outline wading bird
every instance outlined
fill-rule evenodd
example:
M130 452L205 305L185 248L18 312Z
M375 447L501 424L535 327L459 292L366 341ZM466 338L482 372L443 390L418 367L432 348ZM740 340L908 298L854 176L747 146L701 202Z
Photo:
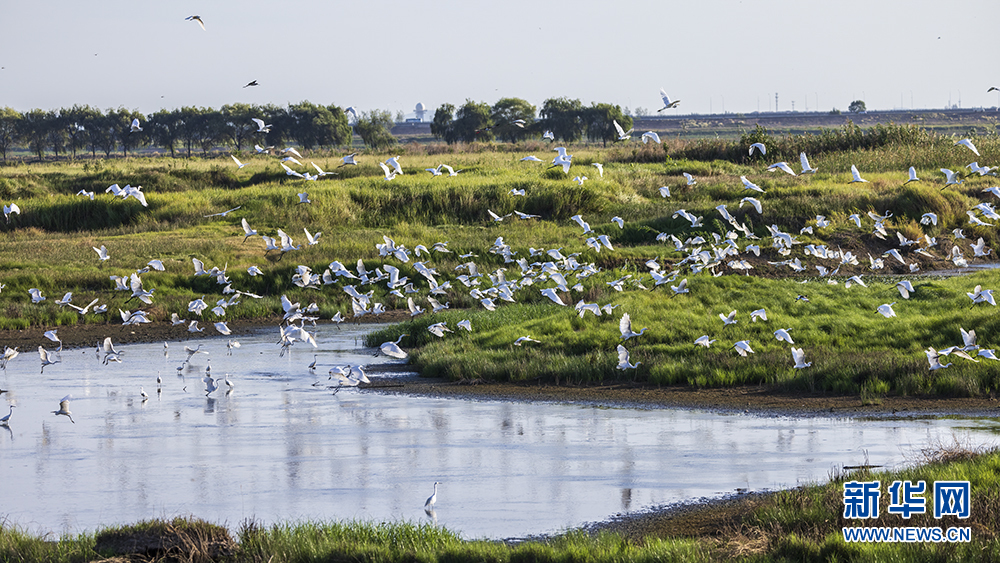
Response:
M386 342L381 344L380 351L384 354L388 356L400 359L403 359L407 357L407 353L403 350L398 345L407 334L401 334L395 342Z
M59 409L55 411L52 411L53 414L58 415L62 415L67 416L75 425L75 419L74 421L71 415L71 412L68 407L69 403L71 399L71 395L67 395L61 399L59 405Z
M433 493L425 502L424 508L429 509L435 505L437 498L437 486L442 483L435 481L433 487Z

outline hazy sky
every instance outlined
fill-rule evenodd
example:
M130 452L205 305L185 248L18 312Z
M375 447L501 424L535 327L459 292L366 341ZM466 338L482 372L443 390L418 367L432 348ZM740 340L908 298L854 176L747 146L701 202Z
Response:
M525 0L486 2L478 0L370 0L349 3L318 0L107 1L77 0L1 0L0 31L0 107L54 109L84 103L104 109L121 106L146 113L185 106L217 107L234 102L287 104L300 101L411 113L419 101L432 111L444 102L459 105L468 99L492 104L502 97L520 97L538 106L547 98L564 96L590 102L608 102L631 108L659 109L659 88L681 102L675 113L744 112L773 109L777 92L779 110L846 109L851 100L863 98L870 109L998 106L1000 95L986 90L1000 84L997 38L991 27L1000 15L1000 2L989 0L947 2L858 0L818 2L809 0L622 0L617 2ZM205 21L206 31L184 17L197 14ZM241 88L254 79L260 86Z

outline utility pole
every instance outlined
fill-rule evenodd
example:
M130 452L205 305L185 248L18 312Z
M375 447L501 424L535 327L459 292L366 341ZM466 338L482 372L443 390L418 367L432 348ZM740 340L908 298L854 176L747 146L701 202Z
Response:
M774 107L775 112L778 112L778 94L776 91L775 96L775 109Z

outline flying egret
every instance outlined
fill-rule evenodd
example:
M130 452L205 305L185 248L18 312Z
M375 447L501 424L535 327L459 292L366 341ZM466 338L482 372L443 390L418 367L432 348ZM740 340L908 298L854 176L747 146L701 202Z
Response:
M623 345L619 344L617 347L618 361L617 369L623 370L630 369L636 369L641 363L640 361L633 364L629 362L629 353Z
M542 160L532 155L530 155L520 159L520 161L538 162L542 162Z
M613 124L618 134L618 140L626 140L630 139L631 134L634 130L634 128L627 131L625 131L621 125L615 120L613 120Z
M945 188L949 185L957 185L963 182L960 171L955 172L949 169L941 168L940 170L946 177L946 182L944 186Z
M538 343L541 341L533 339L529 336L522 336L517 339L514 343L515 346L522 346L523 343L528 342L533 342Z
M735 318L737 311L733 309L727 316L721 313L717 316L724 322L724 327L731 324L735 324L738 322Z
M868 181L861 178L860 174L856 166L852 164L851 169L853 179L850 183L868 183Z
M740 179L743 184L745 189L753 190L761 193L765 193L765 191L757 185L750 181L744 176L740 176Z
M937 350L933 347L929 347L925 352L929 363L929 370L932 371L949 367L953 364L951 363L941 364L939 360L939 354Z
M750 314L752 322L756 322L759 318L763 321L768 321L766 311L764 308L762 308L751 312Z
M797 175L787 163L782 161L773 164L767 167L767 172L772 172L776 170L780 170L785 172L790 175L795 176Z
M433 493L425 502L424 508L429 509L433 507L436 502L437 498L437 488L440 482L435 481L433 487Z
M677 286L671 285L670 288L674 292L671 298L675 297L683 293L689 293L689 289L687 286L687 278L684 278Z
M472 328L471 321L467 319L459 322L458 322L456 326L465 330L469 332L472 332Z
M670 189L668 186L661 186L659 189L659 193L661 197L666 198L671 196Z
M236 164L238 166L238 170L239 170L246 166L246 164L241 162L240 160L235 157L237 156L230 154L232 155L230 155L232 159Z
M215 379L210 376L206 376L201 380L206 384L205 388L206 392L206 396L207 398L210 394L218 389L218 386Z
M694 344L703 346L709 349L710 345L718 340L710 339L708 335L703 335L694 341Z
M382 343L379 350L385 355L399 359L404 359L407 357L407 353L398 346L402 339L408 335L406 334L401 334L395 342L390 342L392 341Z
M679 104L680 100L670 100L670 99L663 88L660 89L660 94L664 107L657 110L659 112L668 109L674 108Z
M60 400L59 405L59 409L55 411L52 411L53 414L58 415L62 415L67 416L75 425L75 421L72 417L68 406L71 399L71 395L67 395Z
M619 323L619 329L622 336L619 338L626 341L633 337L641 336L649 327L644 327L637 333L633 331L631 319L629 313L623 313Z
M758 199L751 197L743 197L740 202L739 207L742 208L745 203L748 203L754 207L758 214L762 214L762 207L761 203Z
M748 353L755 353L751 348L747 340L742 340L734 343L733 347L741 356L746 357Z
M400 164L399 165L398 159L402 157L397 155L386 160L385 164L392 168L396 172L394 174L403 175L403 171Z
M566 306L557 293L555 288L548 288L541 290L541 294L551 300L558 305Z
M310 199L309 200L308 192L305 192L301 193L296 194L299 198L299 204L310 204L312 203Z
M902 280L896 284L896 288L897 288L901 296L905 299L909 299L910 294L914 292L914 288L909 280Z
M970 139L966 138L967 139L962 139L954 143L955 146L960 145L964 146L970 150L979 157L981 155Z
M790 344L794 344L790 335L789 332L791 328L786 329L779 329L773 332L776 339L780 341L784 341Z
M800 163L802 167L801 174L814 174L819 170L816 168L812 168L809 163L805 152L800 152Z
M893 317L897 316L895 312L891 307L897 303L893 302L894 303L880 305L877 309L877 312L887 318Z
M351 165L358 165L358 164L355 158L359 153L352 153L341 158L342 162L338 167L346 166Z
M45 366L54 364L60 362L60 360L51 358L48 352L41 346L39 346L38 350L41 362L41 373L43 373Z
M753 156L755 150L759 150L762 155L766 155L766 148L764 144L759 142L757 142L750 145L749 150L749 156Z
M184 19L187 21L195 21L200 25L203 30L205 30L205 26L203 21L199 15L193 15L186 18Z
M624 229L624 221L621 217L615 216L611 218L611 221L618 225L620 229Z
M657 133L652 131L648 131L643 133L641 137L643 144L647 144L648 141L652 141L657 144L662 143Z
M143 130L141 126L140 128L140 123L138 118L134 118L130 126L130 133L139 132Z
M602 179L603 177L603 164L595 162L591 164L599 171L599 175ZM657 137L657 142L659 142L658 138ZM645 134L644 137L645 139Z
M917 175L915 167L911 166L908 171L909 175L909 179L903 184L905 185L911 182L920 181L920 179Z
M794 363L795 361L794 369L801 369L812 366L812 362L804 362L804 353L803 349L799 348L792 347L791 350Z
M697 184L697 182L694 177L690 173L684 172L681 173L685 177L686 181L686 185L691 186Z

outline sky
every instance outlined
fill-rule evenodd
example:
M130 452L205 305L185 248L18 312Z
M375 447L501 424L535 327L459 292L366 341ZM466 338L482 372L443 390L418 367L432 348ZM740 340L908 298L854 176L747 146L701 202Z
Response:
M661 106L659 88L681 103L671 114L744 113L767 111L845 110L852 100L863 99L870 110L999 107L1000 92L986 93L991 86L1000 87L998 47L989 26L1000 14L997 0L958 0L953 2L857 0L822 2L807 0L640 0L556 2L545 0L433 0L369 0L353 3L318 0L172 0L168 2L110 0L2 0L0 15L0 107L56 109L82 103L103 109L123 107L146 113L188 106L217 108L235 102L284 105L301 101L411 114L419 101L432 112L445 102L459 106L467 99L492 104L502 97L523 98L540 108L546 98L564 97L656 112ZM206 29L185 17L199 14ZM254 79L260 86L242 88Z

